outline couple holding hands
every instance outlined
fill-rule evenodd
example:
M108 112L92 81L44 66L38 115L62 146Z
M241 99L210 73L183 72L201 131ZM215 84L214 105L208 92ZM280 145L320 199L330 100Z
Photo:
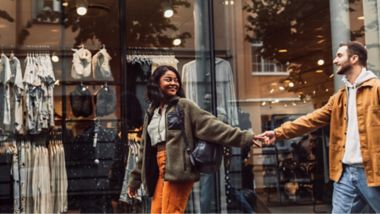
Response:
M200 179L200 173L190 167L189 158L186 151L186 144L176 116L176 104L183 110L184 120L183 129L189 143L193 144L194 137L210 142L228 146L240 147L253 144L259 147L274 144L276 139L288 139L305 134L323 126L330 125L330 179L334 181L333 204L333 213L339 213L360 212L367 203L376 213L380 213L380 204L378 200L380 194L380 82L373 72L366 69L367 59L367 50L360 42L348 42L340 45L333 62L337 67L336 74L342 75L346 86L334 94L324 106L291 122L286 122L276 129L254 136L251 132L232 127L224 123L208 112L200 108L193 102L185 98L179 73L176 69L170 66L161 66L156 69L151 76L147 86L146 98L150 105L145 115L143 129L143 142L140 148L139 157L135 168L131 173L128 185L128 196L134 197L140 185L144 184L147 194L152 197L151 213L183 213L194 183Z

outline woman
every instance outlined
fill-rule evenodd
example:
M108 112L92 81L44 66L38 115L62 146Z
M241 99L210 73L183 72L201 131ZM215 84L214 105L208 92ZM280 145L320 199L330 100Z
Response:
M144 182L148 196L153 196L151 207L151 213L184 213L189 195L191 193L194 182L198 181L200 176L199 172L192 168L186 149L186 145L181 130L182 124L179 123L179 116L176 110L177 104L184 113L184 125L185 135L188 139L189 144L193 149L193 141L194 137L207 141L230 146L242 146L254 143L254 137L252 133L232 127L222 122L208 112L203 110L191 101L185 98L179 74L177 70L170 66L160 66L153 73L149 81L147 88L147 100L151 103L145 115L143 130L143 142L140 148L140 153L136 167L131 173L128 186L128 196L134 197L138 188Z

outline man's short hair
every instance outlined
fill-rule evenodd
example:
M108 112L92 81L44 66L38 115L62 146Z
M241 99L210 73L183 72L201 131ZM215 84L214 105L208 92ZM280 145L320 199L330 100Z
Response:
M363 44L357 41L348 41L350 42L342 43L338 47L347 46L347 51L349 56L357 55L359 59L359 63L363 66L367 66L367 51Z

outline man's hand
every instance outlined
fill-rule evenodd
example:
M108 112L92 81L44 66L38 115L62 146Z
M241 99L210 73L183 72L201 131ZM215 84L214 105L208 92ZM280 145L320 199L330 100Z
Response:
M274 144L276 139L275 134L273 130L269 131L266 131L263 133L255 136L254 139L259 140L265 144L266 145L272 145Z

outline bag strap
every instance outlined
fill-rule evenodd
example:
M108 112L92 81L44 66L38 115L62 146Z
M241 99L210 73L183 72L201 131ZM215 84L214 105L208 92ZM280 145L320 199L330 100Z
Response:
M191 151L191 150L189 146L188 140L185 134L184 125L184 115L182 109L180 109L178 102L176 105L176 109L177 113L179 116L180 121L181 133L186 145L186 150L189 154Z

